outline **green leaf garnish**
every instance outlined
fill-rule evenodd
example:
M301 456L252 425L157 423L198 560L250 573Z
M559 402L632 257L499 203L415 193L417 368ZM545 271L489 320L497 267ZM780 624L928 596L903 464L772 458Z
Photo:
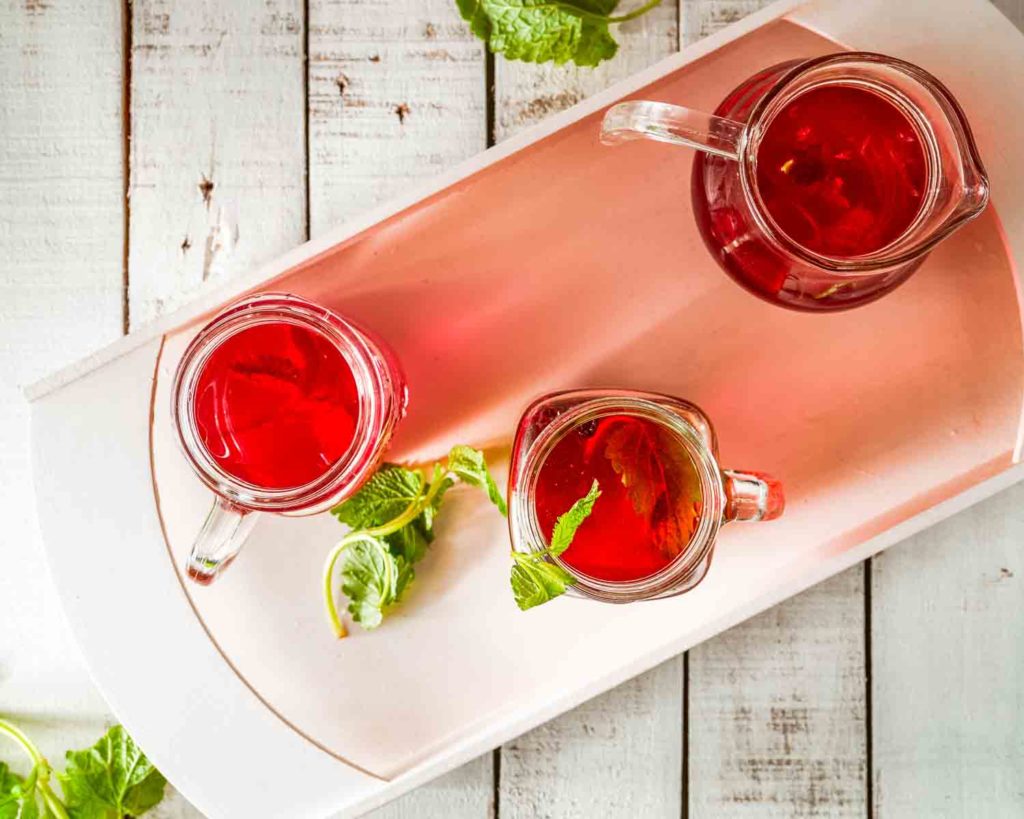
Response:
M365 529L380 525L399 516L411 504L420 498L423 490L423 477L420 472L385 464L365 483L357 493L330 511L338 520L354 529Z
M620 0L456 0L460 13L475 35L484 41L492 52L502 54L508 59L539 63L552 62L559 65L571 60L579 66L594 66L615 55L619 46L609 31L609 24L624 22L641 16L660 4L660 0L650 0L626 15L612 16Z
M463 445L457 445L450 451L448 459L448 470L464 483L484 489L492 503L498 508L502 515L507 515L507 507L504 499L488 469L482 452ZM451 478L447 486L452 486Z
M559 556L569 547L579 527L590 515L596 501L601 494L598 482L595 478L587 495L575 502L570 509L558 518L554 527L548 550L553 556Z
M45 806L40 806L39 797L35 785L35 768L30 776L28 781L13 773L5 763L0 762L0 819L34 819L53 814L47 814Z
M128 734L120 725L114 725L92 748L67 752L67 769L59 777L71 819L119 819L139 816L163 800L166 781Z
M596 478L586 496L573 503L571 507L557 519L549 547L543 551L512 552L513 563L510 579L515 601L522 611L546 602L564 593L569 585L575 582L574 576L548 558L561 556L570 545L582 523L589 517L601 492Z
M604 454L619 477L637 515L648 522L653 543L668 557L675 557L686 547L697 525L702 498L700 483L696 476L692 461L679 442L670 432L642 421L630 419L614 424L604 443Z
M48 762L24 733L11 723L0 719L0 734L14 741L32 761L32 771L24 779L13 773L5 763L0 763L0 819L127 819L140 816L163 800L166 781L122 727L114 726L91 748L66 753L66 770L58 776L63 796L61 800L50 784L51 769Z
M353 529L332 549L325 563L323 577L323 599L331 625L339 638L348 634L336 608L334 584L335 565L340 562L341 591L348 600L348 610L354 620L367 629L379 627L389 607L397 604L415 577L414 565L423 558L434 539L434 524L446 494L458 481L484 489L503 515L507 513L505 500L489 472L482 452L462 445L452 448L445 465L435 464L428 483L422 471L386 464L366 482L356 494L332 510L333 515Z
M510 579L516 603L522 611L546 602L564 593L569 585L575 582L575 578L564 569L556 564L543 560L541 554L512 552L513 562Z
M364 534L358 539L352 542L347 550L342 568L342 591L349 601L348 610L354 620L368 629L376 628L382 621L384 608L397 600L400 568L396 558L384 541Z

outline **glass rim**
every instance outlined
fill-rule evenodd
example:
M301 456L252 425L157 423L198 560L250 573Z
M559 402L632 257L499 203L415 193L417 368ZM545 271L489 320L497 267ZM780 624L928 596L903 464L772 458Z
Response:
M987 203L987 175L965 114L956 99L945 85L929 72L914 64L888 55L864 51L846 51L801 61L785 72L754 105L743 130L738 162L743 193L756 224L788 256L835 273L875 273L879 267L895 267L915 261L962 225L980 215ZM951 215L942 226L907 247L894 248L923 221L930 202L923 202L917 216L895 240L871 253L853 257L828 256L810 250L794 240L778 226L768 212L760 195L756 180L756 158L760 139L751 141L750 134L764 129L782 106L789 101L788 93L794 83L802 77L821 68L846 65L868 64L883 65L901 73L930 93L946 116L966 159L985 184L986 192L981 204L958 215ZM886 88L886 95L912 122L924 138L930 177L938 171L938 151L931 128L916 106L895 88ZM935 184L929 184L930 200L935 201ZM842 83L842 78L834 78L821 84ZM879 90L885 83L870 84Z
M607 581L581 572L558 558L547 558L571 574L576 580L568 592L610 602L628 602L662 596L677 588L705 564L721 527L725 500L725 491L721 470L715 457L699 431L687 421L654 401L634 396L608 396L589 399L567 410L545 427L529 445L523 465L521 483L511 500L510 517L513 550L524 552L542 552L548 548L548 539L537 520L535 498L540 471L555 445L580 424L612 415L636 416L655 422L675 435L690 457L700 480L703 506L698 526L682 551L667 565L651 575L629 581Z
M376 445L378 436L373 432L385 419L386 409L380 397L384 384L373 363L375 350L363 334L333 311L297 296L284 293L263 293L234 301L213 318L190 342L178 364L171 390L171 414L181 448L194 471L209 488L229 501L247 509L278 512L294 511L323 506L343 491L353 477L347 473L353 465L363 463ZM330 341L342 356L351 371L359 401L359 410L352 440L344 454L319 476L304 485L274 489L251 484L230 474L216 462L200 439L194 414L195 384L211 354L230 338L251 327L281 322L311 329Z

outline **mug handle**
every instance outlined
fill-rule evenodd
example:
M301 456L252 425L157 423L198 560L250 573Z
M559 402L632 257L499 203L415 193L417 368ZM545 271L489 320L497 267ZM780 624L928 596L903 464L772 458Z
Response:
M217 576L237 555L256 522L257 515L222 498L217 497L193 545L187 564L187 575L200 585L209 585Z
M776 519L783 513L785 506L785 497L781 482L767 474L756 472L723 470L723 480L725 488L726 500L723 516L723 522L741 521L766 521Z
M600 140L604 145L614 145L637 139L648 139L688 147L733 160L738 160L745 128L743 123L699 111L665 103L639 100L616 104L606 111L601 127Z

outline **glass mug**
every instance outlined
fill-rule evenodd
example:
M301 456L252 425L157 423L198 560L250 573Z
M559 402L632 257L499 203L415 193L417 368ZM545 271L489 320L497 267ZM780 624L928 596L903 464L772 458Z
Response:
M781 483L762 473L721 469L718 463L716 434L707 416L695 405L671 396L623 390L581 390L549 394L531 404L520 419L513 446L509 490L509 524L513 548L519 552L545 551L556 520L598 480L601 493L567 550L559 557L546 557L572 574L576 581L569 591L614 604L672 596L691 590L709 570L715 540L721 525L734 521L769 521L780 516L785 506Z
M197 475L217 496L192 548L186 569L191 579L207 585L234 559L261 511L299 517L325 511L355 492L378 464L399 420L404 416L407 396L404 378L394 356L374 338L330 310L291 294L258 294L233 303L208 323L188 346L178 366L172 388L172 417L184 455Z
M650 139L698 149L692 172L692 205L703 241L722 268L745 288L769 302L808 311L845 309L875 300L909 278L935 245L985 210L989 196L988 180L963 111L951 93L933 75L910 63L874 53L852 52L772 65L746 80L720 103L713 115L659 102L628 101L609 108L602 123L602 141L608 145L636 139Z

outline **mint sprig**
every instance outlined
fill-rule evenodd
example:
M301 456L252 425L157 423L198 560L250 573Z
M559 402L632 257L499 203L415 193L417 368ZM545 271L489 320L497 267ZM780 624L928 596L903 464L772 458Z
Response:
M91 748L66 752L66 770L58 776L63 798L59 797L50 783L52 769L35 745L19 728L0 719L0 736L6 736L20 746L32 763L31 772L23 778L12 772L5 763L0 763L0 819L125 819L142 815L163 800L166 781L122 727L114 726Z
M88 749L66 752L66 771L58 776L71 819L116 819L139 816L160 803L164 795L166 780L122 727L116 724L96 743Z
M524 611L561 595L576 581L573 575L548 558L560 556L571 544L579 527L592 513L594 505L601 494L599 484L596 478L586 496L579 499L562 515L557 519L548 548L540 551L512 552L513 563L510 580L516 603Z
M335 546L326 559L323 574L323 599L328 618L336 635L341 639L348 634L337 608L335 589L335 570L340 561L341 592L348 601L347 610L352 619L368 630L381 625L388 608L398 603L415 576L414 565L423 558L434 539L434 524L446 493L458 482L481 488L503 515L507 514L505 500L488 470L483 453L468 446L458 445L451 450L444 465L435 464L428 482L424 472L387 463L373 475L356 494L332 510L332 514L352 529Z
M610 32L609 25L635 19L659 5L662 0L650 0L629 13L613 16L620 0L456 0L460 13L475 35L484 41L493 53L503 54L507 59L538 63L551 62L560 65L570 60L581 66L595 66L617 54L618 44Z

